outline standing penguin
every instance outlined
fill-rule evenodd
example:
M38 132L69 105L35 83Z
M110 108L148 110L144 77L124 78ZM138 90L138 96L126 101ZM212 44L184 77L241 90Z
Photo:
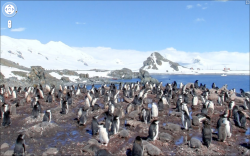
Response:
M98 116L94 116L91 123L92 135L97 135L99 128L98 129L99 124L97 118L98 120Z
M111 133L113 135L117 134L119 130L120 125L120 121L118 116L115 116L112 122Z
M207 146L208 149L210 145L212 140L212 134L211 127L209 122L205 120L203 123L204 125L202 129L202 139L205 146Z
M191 129L191 120L189 116L186 111L182 110L182 124L184 129L189 130L190 127Z
M113 114L114 112L115 107L114 104L110 103L112 102L110 100L108 110L109 114Z
M20 134L17 138L14 150L14 154L12 155L17 156L24 156L25 152L25 144L24 135L22 134Z
M46 110L44 115L43 118L43 122L51 122L51 111L50 110Z
M86 123L87 122L88 110L84 111L83 111L78 121L78 123L80 126L84 126Z
M113 115L112 114L108 114L105 118L105 127L108 133L110 131L111 129L111 128L113 120Z
M153 141L157 139L159 132L159 124L158 126L159 122L158 120L154 120L151 124L149 128L149 134L147 140L153 140Z
M152 118L157 118L158 116L158 108L155 102L154 104L153 102L152 106L152 110L150 111L152 111L151 116L152 114Z
M192 106L194 106L198 105L198 99L197 95L194 95L192 101Z
M103 124L101 124L97 127L99 127L99 132L100 142L103 146L103 143L106 147L109 141L109 138L108 133L106 129Z
M198 84L198 80L196 80L194 84L194 88L198 89L199 88Z
M3 118L2 122L2 126L7 126L11 125L10 114L10 112L8 108L8 104L4 103L6 104L3 104L3 108L2 117Z
M143 108L141 112L141 121L145 123L146 124L150 122L151 116L151 112L147 109Z
M244 109L247 110L248 110L250 106L250 102L248 97L247 96L244 102Z
M51 103L52 103L52 97L51 92L49 92L47 97L46 102Z
M162 99L163 98L161 98L158 103L158 109L159 111L163 111L164 109L164 105Z
M62 109L61 114L67 114L69 109L68 104L68 102L67 101L63 101L62 105Z
M134 141L133 146L132 152L132 156L143 156L144 147L142 141L141 137L139 136L137 136Z
M36 103L33 108L32 113L33 118L37 118L38 117L40 112L39 107Z

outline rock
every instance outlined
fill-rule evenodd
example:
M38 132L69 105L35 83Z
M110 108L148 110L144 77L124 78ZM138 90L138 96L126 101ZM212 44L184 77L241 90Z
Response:
M58 152L57 148L49 148L45 153L44 151L43 155L56 155Z
M160 135L159 136L161 141L164 141L169 142L173 140L173 136L167 133L160 133Z
M0 72L0 80L4 80L5 76Z
M110 72L108 75L109 76L110 76L122 79L127 79L138 78L133 76L136 74L133 74L132 70L131 70L127 68L124 68L120 70L115 70Z
M0 149L9 148L9 144L7 143L3 143L0 148Z
M4 156L12 156L12 155L14 152L14 150L7 150L4 154Z
M70 82L70 81L69 77L61 77L61 80L64 82Z
M138 111L136 110L134 111L132 111L129 115L130 118L134 119L138 117Z
M181 112L172 111L168 114L171 116L174 116L181 117L182 113L181 115Z
M160 82L156 79L151 77L146 77L141 79L141 83L151 82L154 83L158 84Z
M99 149L96 153L95 155L98 156L111 156L113 155L109 152L108 151L107 149Z
M145 124L139 121L133 120L127 120L126 126L127 125L134 127L139 126L137 125L141 125Z
M79 74L79 78L89 78L89 75L87 74Z
M202 145L200 140L199 140L195 138L191 138L190 143L190 147L193 148L201 148L201 144Z
M173 132L179 132L181 130L181 126L176 124L171 123L167 123L166 126L163 126L164 129L169 130Z
M149 155L152 155L157 156L161 154L162 153L160 149L157 147L148 142L143 140L144 149L147 151Z
M192 116L192 124L195 126L199 126L200 122L199 124L199 120L197 116Z
M129 137L129 131L124 129L121 131L120 131L119 135L121 138L125 138Z
M140 79L148 77L150 77L150 76L149 72L142 69L140 69L139 72L140 76L139 77Z
M76 76L78 76L78 73L77 72L65 69L61 72L65 75Z
M100 143L95 139L91 139L88 141L88 145L89 143L90 145L93 144L100 146Z
M94 144L90 144L92 145L86 145L83 149L84 152L89 152L87 153L93 154L99 150L100 148L100 147Z

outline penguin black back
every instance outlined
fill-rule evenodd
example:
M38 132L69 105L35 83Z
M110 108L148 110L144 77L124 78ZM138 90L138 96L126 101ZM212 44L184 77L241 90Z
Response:
M133 146L132 152L132 156L143 156L143 149L144 151L142 140L140 136L137 136L134 141Z
M14 150L14 154L12 155L17 156L23 156L25 153L25 144L24 135L22 134L20 134L17 138Z

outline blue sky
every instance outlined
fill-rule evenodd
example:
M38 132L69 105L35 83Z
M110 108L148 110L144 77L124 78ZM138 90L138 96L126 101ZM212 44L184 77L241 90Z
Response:
M134 2L130 1L106 1L102 2L76 1L72 2L68 1L52 1L54 2L42 1L35 2L29 1L13 1L18 8L18 12L14 17L10 18L5 17L1 11L1 35L9 36L13 38L28 39L35 39L45 43L52 41L61 41L66 44L73 47L109 47L113 49L128 49L142 51L157 51L171 47L180 50L188 52L211 52L218 51L241 52L249 52L249 5L246 5L244 1L233 2L229 1L225 2L209 1L138 1ZM12 31L7 28L7 20L12 19ZM1 9L5 2L1 1Z

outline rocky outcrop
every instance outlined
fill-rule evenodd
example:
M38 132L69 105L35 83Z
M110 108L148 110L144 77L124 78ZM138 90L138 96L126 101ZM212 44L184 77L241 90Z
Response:
M27 72L17 71L12 71L13 74L23 77L27 77Z
M64 82L70 82L70 81L69 77L61 77L61 80Z
M120 70L115 70L110 72L108 75L109 76L120 79L127 79L138 78L139 73L133 74L135 73L131 72L133 71L127 68L124 68Z
M0 72L0 80L3 80L5 76Z
M78 73L77 72L65 69L62 71L61 71L63 74L64 75L77 76L78 76Z
M86 74L79 74L79 78L89 78L89 74L88 73Z
M141 79L141 83L152 82L152 83L156 83L156 84L160 82L156 79L154 78L153 78L148 74L150 73L142 69L140 69L139 74L139 78Z
M157 52L153 52L155 53L152 53L150 57L148 57L146 61L143 62L143 67L140 69L153 69L158 70L157 66L162 66L163 62L168 62L170 65L170 67L177 71L179 70L178 67L179 66L180 66L179 64L171 61L165 58L160 54Z

